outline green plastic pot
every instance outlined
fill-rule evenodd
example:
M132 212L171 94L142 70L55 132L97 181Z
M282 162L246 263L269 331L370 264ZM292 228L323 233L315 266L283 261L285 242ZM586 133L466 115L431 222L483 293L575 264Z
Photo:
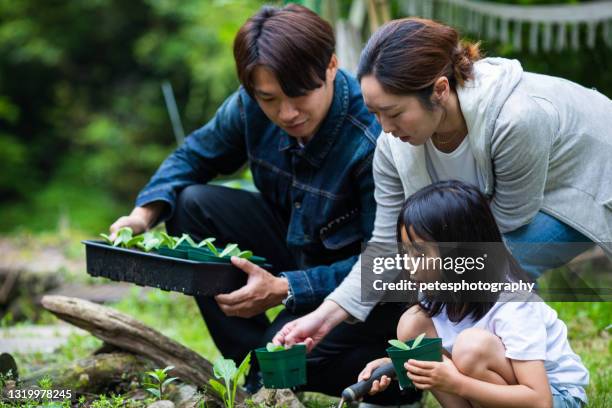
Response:
M208 250L199 249L195 248L192 248L187 251L188 253L188 259L200 262L217 263L222 263L227 264L231 263L230 258L220 258L214 255Z
M414 387L414 385L407 375L404 363L410 359L425 361L442 361L442 338L424 338L419 346L414 349L408 350L403 350L392 346L386 349L388 355L391 359L394 366L399 384L402 389L409 387ZM405 342L408 346L412 346L414 339Z
M205 248L190 248L187 250L188 254L188 259L201 262L223 263L227 264L231 263L231 257L225 257L221 258L216 256L209 250ZM265 264L266 258L254 256L248 260L254 263L260 265Z
M262 375L265 388L273 388L278 389L295 387L306 383L306 345L294 345L292 348L280 351L270 352L264 347L255 350Z
M165 256L184 259L188 259L188 250L179 248L173 249L166 247L160 247L157 252L159 254Z

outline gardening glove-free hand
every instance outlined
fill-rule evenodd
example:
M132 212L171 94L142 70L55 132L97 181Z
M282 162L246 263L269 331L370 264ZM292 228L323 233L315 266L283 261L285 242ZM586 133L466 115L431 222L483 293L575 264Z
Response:
M115 240L117 232L123 227L128 227L132 229L134 235L137 235L146 231L158 217L164 208L165 204L159 201L156 201L148 204L142 207L135 207L129 215L118 218L109 228L110 234L110 241Z
M358 382L364 381L369 379L373 371L379 367L383 365L391 362L390 358L386 357L374 360L367 364L358 376ZM374 395L387 389L391 382L391 378L385 375L383 375L379 380L375 380L372 384L372 386L369 392L370 395Z
M348 317L348 313L334 302L327 299L314 311L302 317L285 324L281 330L274 336L273 343L290 347L295 344L304 343L309 352L337 325Z
M413 382L416 388L424 390L432 389L457 394L459 389L459 385L463 376L458 370L451 359L443 355L443 362L424 361L420 361L412 359L408 360L404 365L407 371L407 375Z
M287 295L288 291L288 283L286 278L280 278L273 275L264 269L245 259L237 257L232 257L231 261L233 265L245 272L248 276L246 285L228 294L221 294L214 297L223 312L228 316L233 316L249 318L264 312L270 308L279 305Z

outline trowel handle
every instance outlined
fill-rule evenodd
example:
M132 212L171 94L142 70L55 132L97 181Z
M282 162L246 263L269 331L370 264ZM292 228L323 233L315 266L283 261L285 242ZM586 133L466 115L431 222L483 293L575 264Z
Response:
M346 388L342 393L342 397L346 403L358 400L369 392L372 386L372 384L375 380L379 380L384 375L391 378L395 377L396 374L392 363L387 363L375 369L369 379L361 381Z

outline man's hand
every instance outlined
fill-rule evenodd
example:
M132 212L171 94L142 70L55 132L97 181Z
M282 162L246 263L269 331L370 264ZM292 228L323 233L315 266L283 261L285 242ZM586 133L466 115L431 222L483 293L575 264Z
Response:
M141 216L137 215L129 215L127 216L123 216L117 219L109 228L110 232L110 239L114 240L119 229L123 227L128 227L132 229L134 235L142 233L148 229L148 223Z
M334 302L326 300L314 311L300 318L287 323L273 338L274 344L290 346L299 343L305 343L309 352L337 325L348 317L348 313Z
M129 215L118 218L109 228L110 234L110 239L114 240L119 229L123 227L130 227L135 235L145 232L159 216L165 204L160 201L155 201L143 207L135 207Z
M450 358L443 355L443 362L421 361L410 359L403 365L407 370L407 375L418 389L427 390L432 389L442 391L449 393L458 394L463 374L460 373Z
M228 316L233 316L249 318L261 313L272 307L279 305L288 293L288 283L286 278L282 278L276 277L264 269L245 259L232 256L231 261L233 265L239 268L249 275L245 286L228 294L222 294L215 296L216 301L223 312Z

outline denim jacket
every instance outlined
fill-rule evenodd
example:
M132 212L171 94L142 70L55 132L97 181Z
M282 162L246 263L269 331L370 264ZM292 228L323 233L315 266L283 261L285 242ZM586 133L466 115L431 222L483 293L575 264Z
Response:
M335 79L332 105L318 132L302 149L296 140L268 119L258 105L242 87L228 98L209 122L186 138L185 143L166 159L138 196L136 202L137 207L160 199L168 204L169 211L163 214L159 222L172 216L178 192L189 185L206 183L219 174L232 174L248 161L255 185L263 196L288 222L286 243L296 259L299 270L282 272L288 280L293 299L290 310L295 313L302 313L315 308L340 284L358 258L362 243L368 242L372 232L375 212L374 187L372 172L372 161L377 138L381 131L380 125L364 106L358 82L346 72L339 70Z

